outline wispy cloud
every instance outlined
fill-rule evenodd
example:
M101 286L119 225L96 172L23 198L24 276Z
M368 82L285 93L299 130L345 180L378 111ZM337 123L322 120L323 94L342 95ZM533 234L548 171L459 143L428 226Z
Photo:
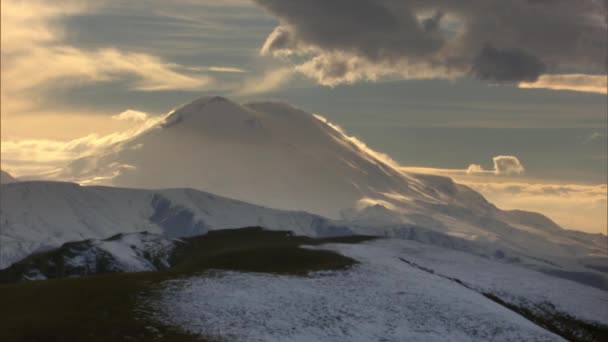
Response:
M525 82L519 83L519 88L540 88L556 90L568 90L572 91L608 94L608 75L596 75L574 74L556 74L552 75L542 75L534 82Z
M148 114L143 112L130 109L115 115L111 116L111 118L115 120L126 121L136 121L134 122L144 121L148 119Z
M59 24L61 18L94 10L94 3L86 1L63 1L65 2L3 0L1 13L2 55L1 91L2 115L13 115L33 110L42 102L49 89L57 89L91 82L126 81L131 89L143 91L152 91L182 89L203 89L213 83L209 76L202 74L188 75L180 72L180 65L167 62L160 58L149 54L129 51L123 51L110 47L89 50L65 43L62 28Z
M235 86L237 87L236 95L251 95L273 91L278 89L292 78L294 72L289 68L278 68L266 72L261 75L252 77L245 80L243 84Z
M216 72L235 73L243 73L248 72L245 70L240 68L234 67L216 66L212 66L208 68L209 71Z
M150 116L143 112L128 110L105 120L123 120L135 122L129 129L104 135L92 134L65 141L46 139L33 139L3 140L1 146L1 168L16 176L40 176L53 171L78 158L102 152L113 145L131 138L152 127L162 120L166 116Z
M398 170L401 166L387 154L376 151L369 147L362 141L356 137L348 134L347 135L346 131L336 124L333 123L324 117L318 114L313 114L316 119L326 124L341 134L345 138L349 141L365 154L362 155L368 155ZM372 159L371 161L375 163Z
M548 216L566 228L581 230L591 232L607 234L608 221L607 216L607 193L608 189L606 184L593 185L575 184L540 184L528 182L510 182L502 183L459 180L462 182L480 192L491 201L503 209L522 209L540 212Z

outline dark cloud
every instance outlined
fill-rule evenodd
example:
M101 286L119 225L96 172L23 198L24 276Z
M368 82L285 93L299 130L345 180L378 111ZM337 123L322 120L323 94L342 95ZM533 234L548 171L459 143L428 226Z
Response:
M443 12L439 11L437 11L433 16L425 19L421 21L422 27L423 27L425 32L428 32L433 31L439 28L440 21L443 16Z
M477 77L483 80L488 80L501 82L536 81L540 75L544 73L546 69L545 65L540 59L535 56L519 50L499 50L488 44L483 47L479 55L473 60L471 72Z
M410 10L398 10L382 1L358 0L317 0L301 1L257 0L257 2L280 18L283 24L281 30L282 34L274 36L272 40L281 39L281 43L271 43L278 46L296 46L296 42L315 46L328 51L344 51L368 58L373 61L400 58L405 55L423 55L434 51L441 46L436 35L426 34L421 24ZM285 41L288 36L291 41L289 44Z
M574 70L580 73L606 73L606 1L602 0L401 0L310 0L304 1L254 0L281 20L280 25L267 39L262 53L277 54L284 52L314 57L325 56L322 60L343 63L349 59L357 59L356 63L346 63L361 68L374 67L374 75L394 73L408 78L413 69L423 69L422 76L436 77L439 72L449 76L472 74L482 79L503 82L535 81L541 73ZM369 73L367 70L339 69L354 80L353 72ZM316 69L315 77L322 83L325 73ZM332 72L335 77L335 66L324 63Z

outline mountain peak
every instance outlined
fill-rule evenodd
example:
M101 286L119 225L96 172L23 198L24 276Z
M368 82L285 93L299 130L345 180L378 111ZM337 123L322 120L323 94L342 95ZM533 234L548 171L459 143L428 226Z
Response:
M200 135L219 137L223 140L228 137L233 138L233 142L254 141L259 142L268 138L270 132L275 138L282 137L286 140L295 141L299 135L300 143L307 144L323 138L325 132L319 129L319 122L313 115L284 102L276 101L258 101L241 104L220 96L204 96L182 106L169 115L160 126L164 128L175 126L180 128L180 132L190 131ZM302 132L306 133L303 137Z
M213 105L214 106L223 105L227 105L238 106L240 105L224 97L218 96L202 96L189 103L184 105L174 112L182 112L186 111L190 112L194 111L197 112L203 110L205 107Z
M243 111L243 109L241 105L221 96L203 96L174 110L164 121L160 126L166 128L177 125L182 122L186 122L190 125L201 126L212 126L214 122L225 119Z
M198 98L191 102L191 104L199 104L199 105L212 103L231 102L233 102L232 101L224 97L217 95L212 95L210 96L202 96Z
M10 175L9 173L2 170L0 170L0 184L5 184L17 182L17 179Z

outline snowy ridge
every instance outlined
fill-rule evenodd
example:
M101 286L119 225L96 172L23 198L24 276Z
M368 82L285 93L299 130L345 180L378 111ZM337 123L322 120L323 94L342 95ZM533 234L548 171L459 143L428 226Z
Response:
M59 248L44 255L34 255L20 264L18 272L22 275L23 280L40 280L59 277L71 277L105 273L124 272L139 272L160 270L170 267L169 258L177 242L159 235L144 233L119 234L105 240L91 239L83 241L66 243Z
M355 212L344 220L330 220L310 213L270 209L190 189L147 190L91 186L84 187L71 183L45 182L21 182L3 185L0 194L0 267L4 268L34 252L55 248L67 242L88 239L104 239L120 233L148 232L162 235L169 239L203 234L210 230L258 226L273 230L289 230L298 235L318 237L359 234L402 238L506 260L537 269L553 272L557 276L578 278L599 288L608 288L608 279L600 269L587 267L586 262L592 259L594 265L604 265L608 259L592 252L594 247L587 234L564 231L559 228L539 232L547 237L543 239L527 231L520 231L493 218L479 218L478 213L447 207L453 215L461 215L464 219L479 220L486 228L484 233L505 234L504 239L468 239L457 234L458 220L450 225L440 222L442 207L435 208L433 216L411 214L408 219L416 223L404 223L399 215L381 205L374 205ZM601 245L601 235L595 243ZM566 243L569 248L561 250ZM567 233L572 235L570 243Z
M346 228L341 227L322 217L302 212L281 211L253 205L190 189L145 190L103 187L84 187L71 183L45 182L21 182L3 185L0 194L0 220L2 227L0 234L0 268L6 267L34 252L57 247L68 241L79 241L85 239L104 239L120 233L130 233L146 231L155 234L161 234L168 238L174 238L204 234L210 230L251 226L260 226L275 230L290 230L301 235L315 236L344 235L351 232Z

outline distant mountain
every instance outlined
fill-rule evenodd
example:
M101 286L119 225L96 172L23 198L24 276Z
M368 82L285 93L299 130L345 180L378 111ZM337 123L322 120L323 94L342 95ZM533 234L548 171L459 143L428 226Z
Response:
M5 184L17 182L17 179L10 175L9 173L2 170L0 170L0 184Z
M104 185L144 188L194 188L249 202L280 209L302 210L332 218L339 218L341 210L353 207L363 198L386 198L385 194L398 194L410 200L439 201L437 194L413 177L405 175L368 153L331 126L314 116L283 103L253 103L241 105L221 97L205 97L177 109L161 123L126 142L120 143L103 153L74 161L57 176L57 180L67 180L81 183L95 181Z
M447 236L491 246L502 253L533 257L537 259L583 257L591 255L606 255L606 236L566 231L543 215L521 211L506 211L498 209L477 192L446 177L418 174L403 174L387 157L375 152L318 116L302 111L284 103L258 102L241 105L221 97L204 97L181 107L170 114L159 124L126 141L112 146L102 153L74 161L54 177L59 180L67 180L89 184L97 182L104 185L143 188L193 188L273 208L304 211L345 222L351 227L366 231L373 226L375 234L402 236L410 234L406 227L422 227Z

